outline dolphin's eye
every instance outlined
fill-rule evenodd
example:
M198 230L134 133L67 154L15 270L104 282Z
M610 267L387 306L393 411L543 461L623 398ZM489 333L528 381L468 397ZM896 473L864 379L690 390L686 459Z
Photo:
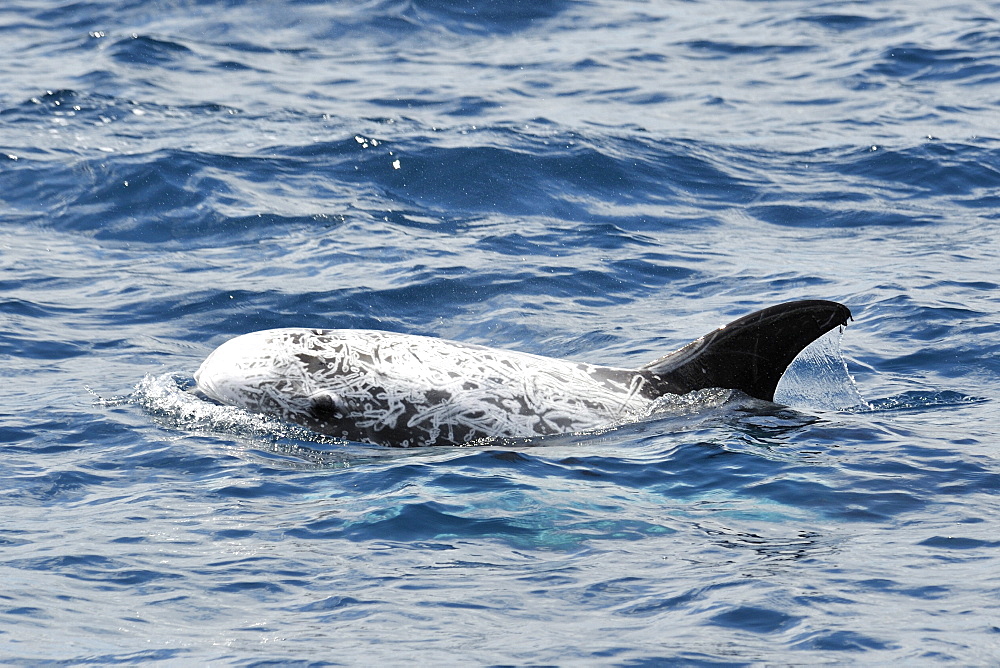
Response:
M343 412L338 408L337 403L331 395L325 393L321 393L311 397L309 411L310 416L321 422L328 422L343 419Z

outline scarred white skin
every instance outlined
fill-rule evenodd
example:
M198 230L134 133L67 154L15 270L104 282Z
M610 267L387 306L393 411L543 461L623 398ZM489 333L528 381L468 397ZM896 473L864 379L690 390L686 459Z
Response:
M425 337L367 330L274 329L241 336L224 344L208 357L195 375L201 392L221 402L294 422L318 432L357 441L394 446L461 444L496 437L529 437L589 430L648 414L657 398L711 388L738 390L762 401L772 401L779 379L796 356L815 339L850 320L852 312L840 303L822 300L800 300L767 307L733 321L638 369L599 366Z
M351 440L404 447L443 444L461 444L493 437L526 437L582 431L605 426L647 410L655 397L646 379L635 370L591 365L427 337L368 330L275 329L251 333L229 340L211 354L195 374L199 390L216 401L292 421L318 432Z

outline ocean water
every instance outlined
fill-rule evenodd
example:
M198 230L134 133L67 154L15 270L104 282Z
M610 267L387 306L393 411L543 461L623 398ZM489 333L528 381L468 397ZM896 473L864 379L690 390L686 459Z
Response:
M268 665L499 665L993 664L1000 660L1000 140L1000 2L918 2L437 0L233 2L229 0L11 0L0 12L0 354L0 662L6 665L153 664ZM803 297L839 300L852 308L855 322L797 369L782 395L791 407L751 405L723 393L703 397L686 409L597 433L467 448L391 449L337 442L203 401L187 391L201 359L230 336L276 326L359 327L423 334L596 363L639 366L751 310Z

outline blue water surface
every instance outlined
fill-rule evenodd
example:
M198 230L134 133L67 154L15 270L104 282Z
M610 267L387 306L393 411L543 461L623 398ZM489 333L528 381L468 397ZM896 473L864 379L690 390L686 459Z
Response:
M236 2L225 0L12 0L0 9L0 302L0 504L0 662L8 665L149 664L280 665L662 665L996 663L1000 658L1000 223L1000 2L862 2L417 0ZM855 314L839 345L861 397L852 406L827 400L855 391L838 362L810 366L787 392L792 408L762 407L724 396L604 432L477 447L397 450L337 442L201 400L189 392L193 371L214 347L234 335L275 326L363 327L429 335L590 362L637 367L751 310L803 297L839 300Z

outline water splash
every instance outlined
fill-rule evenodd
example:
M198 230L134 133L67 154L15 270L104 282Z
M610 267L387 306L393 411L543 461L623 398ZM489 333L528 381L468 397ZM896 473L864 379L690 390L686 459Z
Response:
M700 414L712 409L720 408L731 403L737 394L741 398L748 398L742 393L731 389L713 388L692 391L683 395L666 394L658 397L642 415L635 416L639 419L646 419L652 417L679 417L692 414Z
M870 406L862 396L854 379L849 372L841 351L841 344L845 327L839 327L821 337L808 346L795 358L778 383L775 394L775 402L795 408L837 411L865 409Z
M158 376L146 374L129 395L105 398L92 392L96 398L95 404L105 406L137 405L159 421L173 428L196 431L226 432L244 436L267 438L291 438L319 442L335 442L333 439L257 414L233 407L216 404L205 400L192 391L193 382L181 374L166 373Z

